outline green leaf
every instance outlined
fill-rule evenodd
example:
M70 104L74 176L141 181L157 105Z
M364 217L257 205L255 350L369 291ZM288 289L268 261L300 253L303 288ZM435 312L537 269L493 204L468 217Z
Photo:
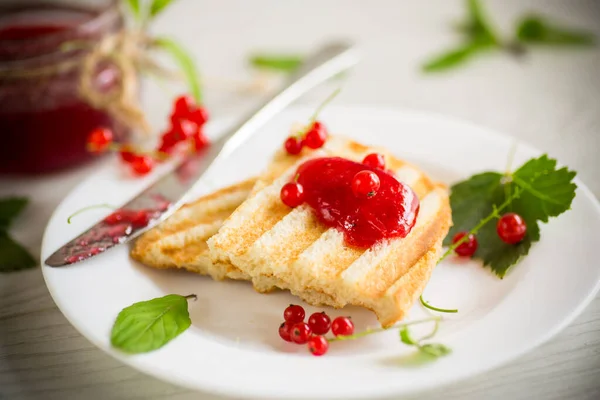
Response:
M450 69L463 63L482 50L486 49L487 46L483 46L478 43L470 43L434 57L421 66L424 72L437 72Z
M158 38L155 42L156 45L169 53L174 60L179 66L184 74L192 95L198 103L202 102L200 82L195 64L192 58L183 47L171 39L167 38Z
M445 356L451 353L451 349L446 346L442 344L436 343L432 343L419 346L419 350L424 353L430 356L436 357L440 357Z
M140 19L141 15L141 11L140 0L127 0L127 3L134 16L136 19Z
M287 55L265 54L255 54L250 59L250 64L254 67L262 69L267 69L285 72L291 72L300 66L303 61L303 57L296 55Z
M417 346L418 342L413 339L410 334L409 329L407 326L403 328L399 331L399 332L402 343L413 346Z
M517 38L522 42L530 44L563 45L587 46L595 44L595 38L592 33L579 30L574 30L556 26L549 22L538 16L527 16L517 24Z
M37 262L25 248L15 241L5 232L0 232L0 272L8 272L31 268L37 266Z
M0 199L0 230L4 230L8 229L11 221L20 214L28 202L28 199L24 197L11 197L7 198Z
M159 14L175 0L153 0L153 1L150 8L150 16L151 18L156 16Z
M517 263L523 256L527 255L533 242L540 240L539 222L548 222L550 217L555 217L568 210L575 195L576 186L572 181L576 173L565 168L556 169L556 160L550 159L546 154L538 158L530 160L512 174L512 180L506 182L503 175L493 171L475 175L468 179L453 186L450 199L454 224L445 240L446 245L450 244L455 234L462 231L469 231L482 220L494 213L494 208L498 207L506 201L508 193L514 193L519 189L519 196L511 202L508 210L515 212L523 217L527 225L527 233L523 241L516 245L505 244L497 235L495 219L482 227L477 234L479 245L474 257L482 259L485 265L489 265L494 273L500 277L504 277L510 267Z
M466 0L469 22L465 25L468 27L466 31L473 40L479 42L483 42L497 44L498 42L497 36L494 32L484 11L479 0Z
M195 296L168 295L163 297L136 303L122 310L117 317L111 333L111 345L127 353L143 353L155 350L163 346L183 332L192 324L189 316L187 299Z

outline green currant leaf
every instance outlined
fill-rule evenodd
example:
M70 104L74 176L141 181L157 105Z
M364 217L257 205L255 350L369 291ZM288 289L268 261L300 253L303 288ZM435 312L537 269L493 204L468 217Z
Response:
M37 262L29 252L25 248L15 241L5 232L0 232L0 272L8 272L31 268L37 266Z
M592 33L579 30L574 30L556 26L549 22L538 16L533 15L526 17L519 22L516 29L518 39L522 42L530 44L589 46L595 44L595 38Z
M180 67L185 76L192 95L199 104L202 102L201 87L196 66L192 58L183 47L173 40L168 38L158 38L155 42L156 46L162 49L168 53Z
M24 197L9 197L7 198L0 199L0 230L7 230L12 220L19 215L28 203L28 199Z
M419 346L419 350L424 353L430 356L437 357L435 358L445 356L451 353L451 349L443 344L435 343L431 343Z
M467 31L474 41L479 42L483 42L497 44L498 42L497 37L492 28L479 0L466 0L466 4L468 12L468 17L469 21L467 24Z
M187 299L195 296L168 295L163 297L136 303L122 310L118 315L112 329L111 338L111 344L118 349L131 354L148 352L160 348L183 332L192 324L189 316Z
M399 331L400 338L402 343L413 346L417 346L418 342L413 339L410 334L409 328L406 326Z
M527 233L523 241L515 245L506 244L498 237L495 219L484 225L476 234L479 245L474 257L482 259L484 264L489 266L496 275L503 277L512 266L528 253L532 243L540 239L539 222L548 222L549 218L558 216L569 209L575 195L576 185L572 182L576 173L565 168L556 169L556 160L550 159L546 154L538 158L529 160L509 177L505 178L501 173L489 172L475 175L468 179L452 186L450 200L454 224L445 240L445 245L450 245L455 234L462 231L470 231L481 221L494 214L496 209L505 203L510 194L518 190L518 195L505 210L501 210L498 215L511 211L522 216L527 225Z
M429 73L443 71L459 66L467 61L475 55L488 48L487 46L477 42L469 43L457 48L441 54L434 57L422 65L422 70Z
M158 15L159 14L173 2L175 0L153 0L150 7L150 17L152 18Z
M284 72L292 72L301 65L303 61L303 57L296 55L287 55L265 54L258 54L251 56L249 61L252 66L256 68L272 70Z

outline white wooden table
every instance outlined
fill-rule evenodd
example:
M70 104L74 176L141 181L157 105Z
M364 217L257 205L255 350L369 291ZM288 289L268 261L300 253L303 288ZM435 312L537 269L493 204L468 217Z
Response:
M422 76L417 67L423 59L453 43L456 38L449 30L450 23L462 15L462 2L445 0L425 1L265 1L224 0L217 2L181 0L156 25L157 32L171 32L193 50L209 83L207 102L215 117L235 115L252 104L253 99L225 93L215 82L219 78L237 78L246 76L245 57L253 49L305 51L332 37L345 37L355 40L362 50L363 60L345 87L336 103L379 105L416 108L460 117L507 133L547 151L576 170L598 197L600 190L600 50L538 50L519 62L502 55L485 57L456 72L437 76ZM196 393L147 377L102 353L73 329L50 299L39 269L0 275L0 399L216 399L212 395ZM508 365L461 383L413 398L426 399L600 399L600 299L596 298L576 321L548 343ZM29 180L0 180L0 195L17 194L31 196L32 204L16 223L14 234L34 252L39 253L43 229L52 211L66 194L95 168L97 164L77 171ZM506 33L515 18L531 8L553 16L568 24L592 29L600 37L600 2L592 0L555 0L541 1L495 0L486 2L500 27ZM157 127L163 125L167 99L158 89L149 88L143 97ZM302 100L314 103L323 91Z

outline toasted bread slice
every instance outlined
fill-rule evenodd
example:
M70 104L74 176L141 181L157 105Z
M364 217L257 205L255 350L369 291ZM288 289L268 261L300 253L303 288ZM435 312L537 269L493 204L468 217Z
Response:
M208 255L207 239L217 232L225 219L246 199L255 183L255 179L250 179L240 183L220 190L183 206L170 217L160 224L142 235L135 243L131 253L132 257L148 266L161 269L174 268L182 268L197 273L211 276L215 279L220 280L225 278L250 280L249 276L229 264L221 263L217 266L212 263Z
M248 199L233 212L216 234L207 241L213 263L220 265L232 265L251 277L256 290L265 291L275 286L286 289L313 305L327 305L339 308L349 304L362 306L374 311L383 326L389 326L403 318L423 289L437 261L443 240L451 223L450 207L446 187L433 182L415 167L396 158L383 149L368 147L341 137L330 137L323 149L302 153L301 157L288 155L279 151L271 165L258 181ZM305 205L292 209L282 203L279 195L281 187L292 178L299 164L309 158L323 156L339 156L360 162L368 154L375 151L385 154L387 167L393 171L398 179L412 187L421 201L420 210L416 225L405 238L388 240L365 250L347 246L342 233L335 229L329 229L319 222L310 208Z

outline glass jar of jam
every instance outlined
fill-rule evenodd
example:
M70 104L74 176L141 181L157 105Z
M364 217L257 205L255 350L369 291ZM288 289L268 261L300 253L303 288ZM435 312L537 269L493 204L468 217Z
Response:
M82 61L92 46L103 38L122 29L124 23L118 0L80 0L43 2L14 0L0 2L0 174L40 174L78 165L90 159L91 155L86 150L86 137L98 125L113 128L117 140L123 140L127 130L113 121L106 112L91 107L79 93L79 83ZM118 73L109 65L99 65L94 74L94 83L105 89L118 84Z

